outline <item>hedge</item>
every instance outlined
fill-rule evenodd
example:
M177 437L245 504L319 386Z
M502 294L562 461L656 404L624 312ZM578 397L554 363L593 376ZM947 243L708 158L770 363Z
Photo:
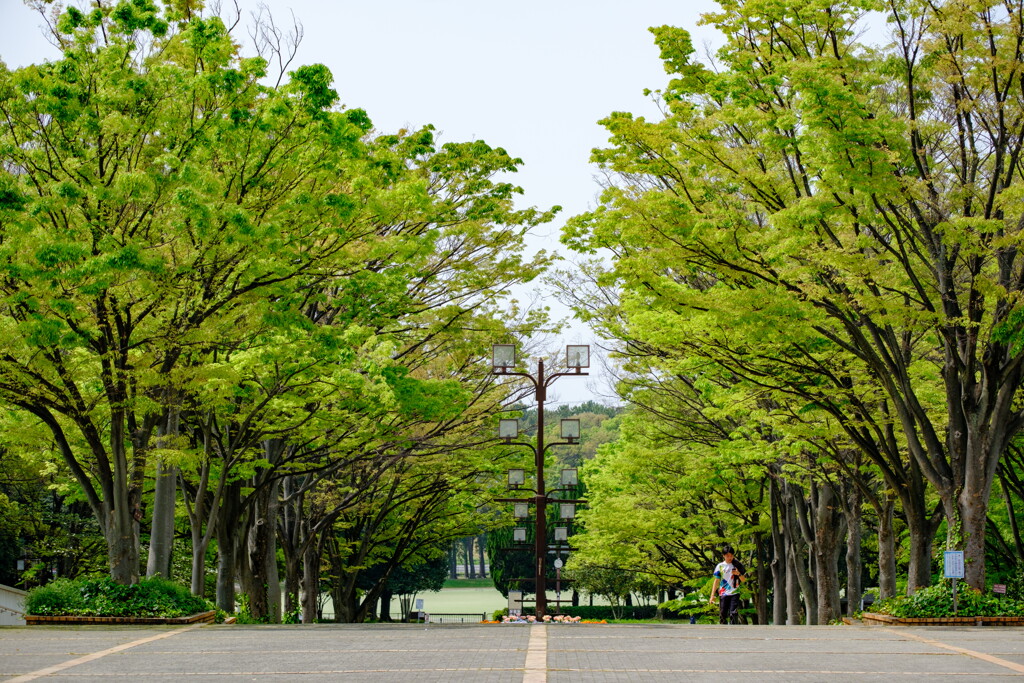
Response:
M910 596L899 596L876 602L870 608L870 612L905 618L933 618L950 617L954 616L951 586L945 582L920 589ZM957 600L957 616L1024 616L1024 602L1007 598L1000 598L962 586L958 591Z
M121 585L109 578L68 580L58 579L29 591L25 599L26 614L45 616L119 616L142 617L180 617L215 609L209 601L192 595L187 587L155 576L133 585Z

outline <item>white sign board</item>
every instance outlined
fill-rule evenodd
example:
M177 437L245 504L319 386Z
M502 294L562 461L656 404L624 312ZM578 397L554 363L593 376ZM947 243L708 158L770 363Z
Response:
M508 593L508 609L510 615L516 615L522 613L522 604L523 592L519 590L510 590Z
M992 589L993 593L1002 594L1006 593L1006 584L994 584Z
M944 551L944 578L949 578L962 579L965 577L964 556L964 551Z
M424 599L416 599L415 602L415 610L420 612L423 611L424 607Z

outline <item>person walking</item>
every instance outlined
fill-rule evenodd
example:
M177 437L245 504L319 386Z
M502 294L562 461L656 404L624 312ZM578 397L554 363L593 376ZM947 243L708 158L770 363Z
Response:
M746 580L744 567L735 558L733 548L727 545L722 548L723 561L716 566L713 573L714 579L709 604L714 604L716 597L719 601L719 614L720 624L739 624L739 589L741 582Z

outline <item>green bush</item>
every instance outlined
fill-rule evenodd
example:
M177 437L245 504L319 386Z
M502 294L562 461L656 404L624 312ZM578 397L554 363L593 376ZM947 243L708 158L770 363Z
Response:
M937 618L954 616L951 585L944 581L938 584L921 589L911 596L898 596L874 603L871 607L871 612L903 618ZM965 586L958 589L957 598L958 607L957 616L975 617L980 616L1024 616L1024 602L1007 598L1000 599L991 594L984 594Z
M68 580L58 579L46 585L30 590L25 600L27 614L46 616L78 615L85 616L179 617L214 609L213 605L208 601L192 595L186 587L159 577L154 577L133 585L121 585L109 578Z
M30 589L25 599L25 609L27 614L46 616L55 616L73 614L79 614L85 607L86 602L83 597L78 582L63 578L59 578L45 585Z
M717 604L711 604L706 596L701 593L692 593L681 598L665 602L659 605L664 611L666 618L683 618L709 616L717 616L719 611Z

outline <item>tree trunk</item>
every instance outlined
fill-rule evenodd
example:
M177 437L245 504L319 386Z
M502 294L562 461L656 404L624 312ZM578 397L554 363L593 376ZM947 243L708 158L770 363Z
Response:
M1000 478L1004 500L1010 524L1018 564L1024 563L1024 542L1022 539L1019 522L1018 522L1011 492L1006 477L1001 474Z
M282 615L281 584L277 559L277 546L274 520L276 520L279 513L279 499L278 492L280 480L276 480L270 487L271 491L269 498L267 516L269 537L263 560L265 564L265 571L267 578L267 601L269 609L268 616L271 623L281 623Z
M967 467L965 475L964 485L957 500L962 527L964 556L965 560L965 582L972 588L984 592L986 587L985 582L985 539L988 516L988 509L995 477L995 471L1001 451L995 454L990 454L986 452L990 446L987 425L983 428L978 428L968 441L968 452L975 450L981 451L970 460L979 463L977 467Z
M117 519L120 515L113 511L110 516L112 521L106 535L111 578L116 582L125 585L138 584L139 576L139 546L138 525L134 520L128 521Z
M845 510L847 533L846 556L847 582L846 590L847 606L847 616L852 616L859 608L862 592L862 562L861 555L862 533L862 516L861 509L862 501L860 491L857 486L850 486L847 492L847 504Z
M245 574L243 583L249 600L250 613L255 620L276 623L280 616L280 589L277 585L276 540L273 515L276 511L277 483L263 486L255 495L253 507L253 518L249 526L245 558L248 570ZM277 597L276 608L274 601Z
M785 625L798 625L802 624L801 609L799 574L800 559L793 550L793 544L787 543L786 565L787 563L786 579L787 615Z
M896 596L896 568L895 535L893 525L893 518L895 502L890 494L886 497L876 509L878 520L878 535L879 595L880 599Z
M458 546L456 542L452 542L448 550L449 568L449 578L454 580L458 578L457 564L457 550Z
M921 501L921 505L916 505L909 511L904 504L904 512L910 538L907 594L909 595L930 584L931 578L932 549L935 532L935 527Z
M756 559L756 582L755 605L757 612L757 624L763 625L768 623L768 604L767 599L768 569L766 559L766 553L763 534L757 531L754 535Z
M772 548L771 568L773 581L772 610L772 624L777 625L788 624L787 617L787 567L785 543L781 526L784 522L780 518L780 506L778 485L774 476L770 480L770 516Z
M789 504L787 512L791 517L789 528L799 531L799 536L808 549L805 562L803 555L803 548L798 546L799 541L795 532L790 538L792 544L788 551L796 558L795 566L803 600L806 625L818 624L817 592L811 577L815 577L817 573L814 567L816 558L813 546L815 539L802 489L788 482L786 488L786 494Z
M230 614L235 613L235 596L236 572L239 562L239 536L241 509L241 482L236 481L227 486L219 511L216 531L218 559L216 604L218 608Z
M319 583L320 553L315 543L309 543L303 555L302 568L302 623L313 623L318 617L317 611L320 588Z
M393 598L393 594L391 590L387 589L384 589L381 594L380 603L380 621L385 622L391 622L392 620L390 610L390 605Z
M343 579L335 583L332 589L332 600L334 604L335 612L335 618L338 623L356 623L355 616L357 609L356 599L353 593L348 590Z
M811 496L814 518L815 583L817 590L817 623L826 625L838 619L841 614L838 569L838 559L842 534L842 521L841 504L831 486L812 483Z
M301 606L300 592L301 588L301 563L298 558L287 558L285 564L285 578L284 613L291 614L301 611Z
M170 578L175 516L175 508L177 493L177 468L159 462L156 470L151 532L146 577L160 576Z
M111 410L109 426L109 456L113 464L113 499L106 510L106 519L102 525L108 549L108 558L111 577L115 582L125 585L137 584L139 580L140 551L139 526L142 517L141 504L141 488L136 483L141 473L132 472L126 447L128 436L125 432L125 414L123 410Z
M204 538L193 530L193 543L191 569L191 591L193 595L205 597L206 589L206 554L208 547L208 543Z
M487 569L485 553L486 539L485 535L481 535L477 537L479 560L479 570L478 574L480 578L486 578L487 574Z
M467 577L471 579L476 578L476 574L474 562L473 536L468 538L463 539L463 546L467 570Z

